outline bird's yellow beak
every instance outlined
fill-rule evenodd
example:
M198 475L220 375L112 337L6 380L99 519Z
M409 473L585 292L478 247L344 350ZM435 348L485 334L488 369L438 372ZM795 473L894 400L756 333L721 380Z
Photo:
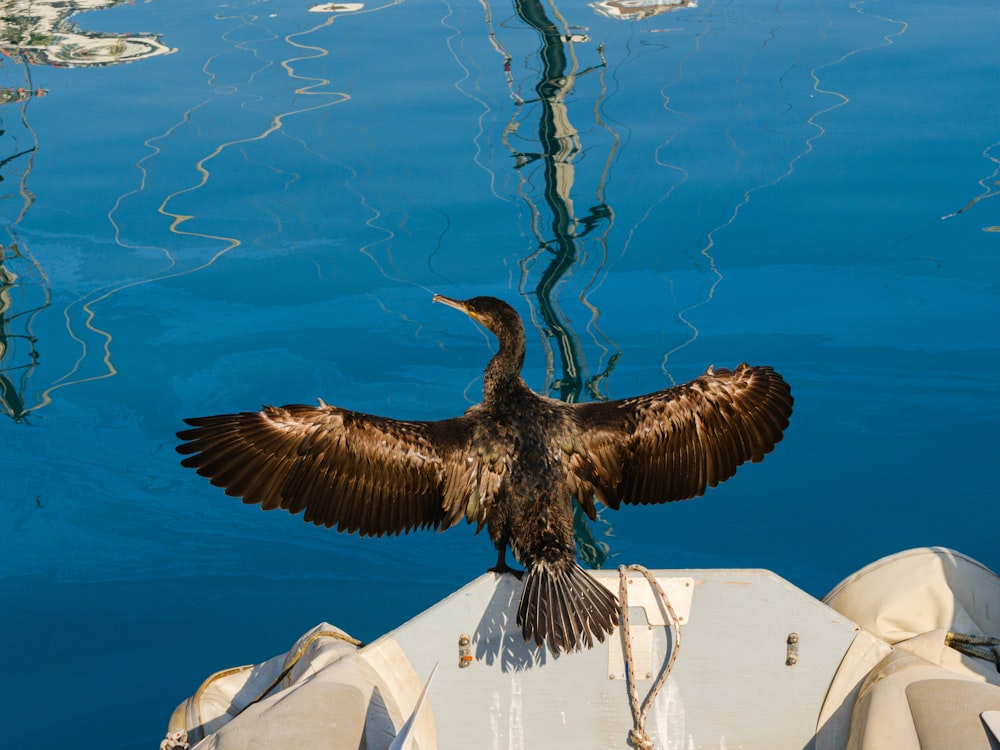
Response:
M475 319L476 317L467 307L464 301L450 298L436 293L433 297L432 302L436 302L441 303L458 310Z

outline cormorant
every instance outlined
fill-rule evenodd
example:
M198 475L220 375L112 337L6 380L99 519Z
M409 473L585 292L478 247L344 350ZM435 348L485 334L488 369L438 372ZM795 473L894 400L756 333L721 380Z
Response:
M711 369L688 383L638 397L603 402L569 403L535 394L520 377L526 342L522 320L510 305L490 296L458 301L435 294L433 299L464 312L494 334L500 347L483 374L483 400L458 417L437 421L405 421L359 413L328 405L264 406L261 411L186 419L191 428L178 433L183 463L245 503L303 513L306 521L364 535L397 534L418 528L448 529L463 519L487 530L499 553L494 572L515 572L505 563L508 546L527 572L516 619L526 641L548 645L556 653L590 646L615 630L621 611L616 597L578 565L573 530L573 499L594 519L596 500L615 510L622 504L660 503L691 498L729 478L742 463L760 461L782 437L793 408L789 387L771 367L740 365L734 369Z

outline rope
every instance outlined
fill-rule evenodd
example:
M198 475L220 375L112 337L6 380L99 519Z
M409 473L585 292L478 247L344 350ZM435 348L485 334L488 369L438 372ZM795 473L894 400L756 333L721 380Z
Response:
M945 637L945 644L965 655L986 660L995 664L1000 673L1000 638L959 633L949 631Z
M630 731L629 737L633 745L640 750L654 750L654 746L644 728L649 709L663 686L678 656L681 639L681 633L678 618L663 589L657 580L647 569L640 565L619 566L619 595L622 611L624 645L626 664L626 678L634 727ZM670 624L673 630L673 640L669 656L657 679L645 699L640 706L635 679L628 608L627 576L630 571L638 572L642 574L659 597L670 619Z
M189 750L188 734L184 731L176 731L168 734L160 743L160 750Z

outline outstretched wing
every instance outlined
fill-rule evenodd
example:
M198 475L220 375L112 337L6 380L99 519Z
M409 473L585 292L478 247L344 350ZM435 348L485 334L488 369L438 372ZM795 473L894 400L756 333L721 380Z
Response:
M448 504L444 494L445 465L467 440L467 423L463 418L434 422L403 421L367 415L322 404L318 406L292 405L281 407L265 406L261 411L185 419L194 428L179 432L178 453L190 455L181 462L246 504L260 504L264 510L282 508L294 514L305 510L305 521L363 535L397 534L421 527L446 528L454 524L464 511L464 499Z
M620 502L635 504L661 503L692 498L732 476L745 461L758 462L779 442L789 422L793 401L789 387L773 368L742 364L732 371L724 368L712 369L686 384L639 397L607 402L587 402L575 406L584 431L582 439L597 473L597 481L591 481L606 504L616 509Z

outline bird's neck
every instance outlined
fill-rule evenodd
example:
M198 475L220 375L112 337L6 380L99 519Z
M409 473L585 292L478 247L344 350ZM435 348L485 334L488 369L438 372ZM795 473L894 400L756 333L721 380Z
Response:
M522 330L520 336L514 335L507 339L502 343L499 351L489 362L484 373L483 384L484 401L488 402L497 399L502 399L507 395L520 388L526 388L520 375L525 355L525 338Z

